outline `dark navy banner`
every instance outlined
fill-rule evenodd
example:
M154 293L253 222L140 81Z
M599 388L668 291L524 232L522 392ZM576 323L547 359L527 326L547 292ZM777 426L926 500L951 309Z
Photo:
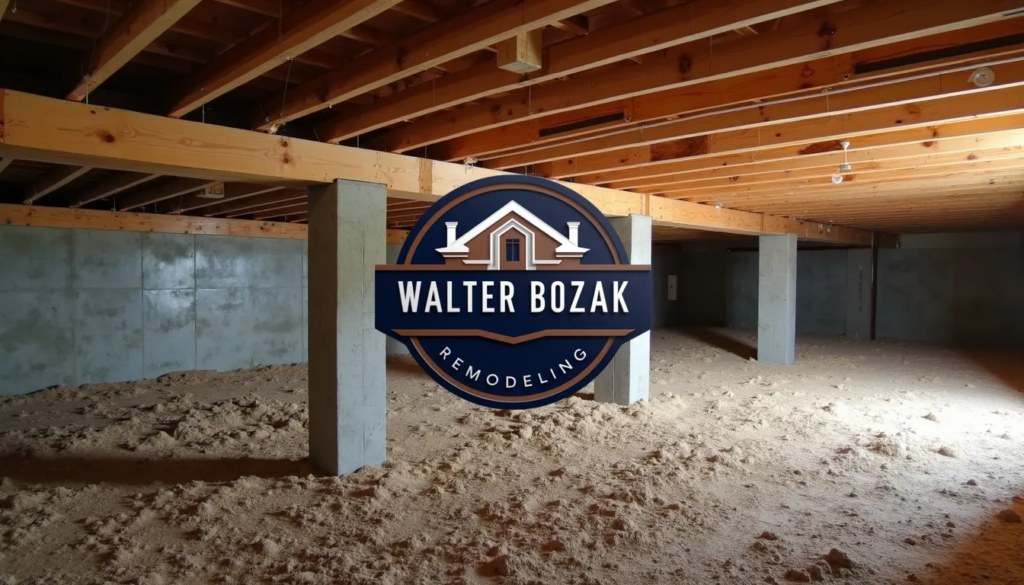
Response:
M444 388L470 401L494 408L530 408L545 405L573 394L597 376L624 342L651 329L651 267L632 265L613 227L590 202L558 183L533 177L501 176L469 183L439 200L420 219L407 238L396 265L377 267L376 286L376 328L404 343L423 368Z

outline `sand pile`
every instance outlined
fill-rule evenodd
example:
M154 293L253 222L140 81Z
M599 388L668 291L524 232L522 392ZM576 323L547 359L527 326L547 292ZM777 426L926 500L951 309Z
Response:
M388 464L341 478L321 477L305 464L307 423L305 366L177 374L138 383L51 389L31 396L0 399L0 583L179 583L700 583L1024 583L1024 500L1024 452L1018 438L1024 425L1021 360L1008 359L994 375L960 353L909 344L868 344L818 338L801 343L796 367L766 366L680 333L660 331L653 336L651 401L627 407L596 403L588 391L555 405L531 411L496 411L473 406L444 392L405 358L389 362Z

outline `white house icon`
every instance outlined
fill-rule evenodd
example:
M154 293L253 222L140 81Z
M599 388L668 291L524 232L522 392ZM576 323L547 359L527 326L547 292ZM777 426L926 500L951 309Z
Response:
M457 237L458 222L446 222L447 234L447 246L435 249L445 258L446 265L456 264L474 266L482 270L534 270L580 264L580 258L589 250L578 245L579 222L567 222L568 236L562 234L516 202L512 200L461 236Z

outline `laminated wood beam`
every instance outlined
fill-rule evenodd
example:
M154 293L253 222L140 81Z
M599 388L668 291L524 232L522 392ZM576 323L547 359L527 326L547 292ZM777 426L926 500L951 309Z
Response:
M63 164L79 164L135 172L150 172L191 179L188 183L179 179L175 188L163 186L157 191L132 195L124 205L135 207L163 201L219 181L240 181L279 186L302 186L342 179L381 183L388 187L390 196L408 200L435 201L457 187L480 178L505 174L498 171L371 151L94 106L5 90L0 93L0 121L3 131L0 156ZM579 184L564 183L609 216L623 216L633 213L651 215L656 223L738 233L797 233L804 237L833 241L833 232L771 216L725 214L710 206ZM868 245L873 234L862 231L842 231L845 244Z

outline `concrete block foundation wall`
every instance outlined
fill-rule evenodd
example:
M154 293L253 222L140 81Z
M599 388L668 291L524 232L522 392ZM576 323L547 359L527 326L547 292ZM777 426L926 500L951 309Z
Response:
M969 345L1024 346L1024 255L1024 232L998 232L990 233L904 235L900 249L879 249L876 336L886 338ZM750 330L757 329L758 255L752 243L695 243L655 247L655 294L663 294L664 282L674 265L679 282L679 301L661 310L656 300L656 322L686 326L714 326ZM849 332L857 313L849 302L860 283L851 281L857 272L851 269L864 250L799 250L797 264L797 333L805 334L842 335Z
M306 361L306 242L301 240L1 226L0 235L0 394L29 393L52 385L126 381L154 377L173 371L200 369L228 370L267 364L296 363Z

